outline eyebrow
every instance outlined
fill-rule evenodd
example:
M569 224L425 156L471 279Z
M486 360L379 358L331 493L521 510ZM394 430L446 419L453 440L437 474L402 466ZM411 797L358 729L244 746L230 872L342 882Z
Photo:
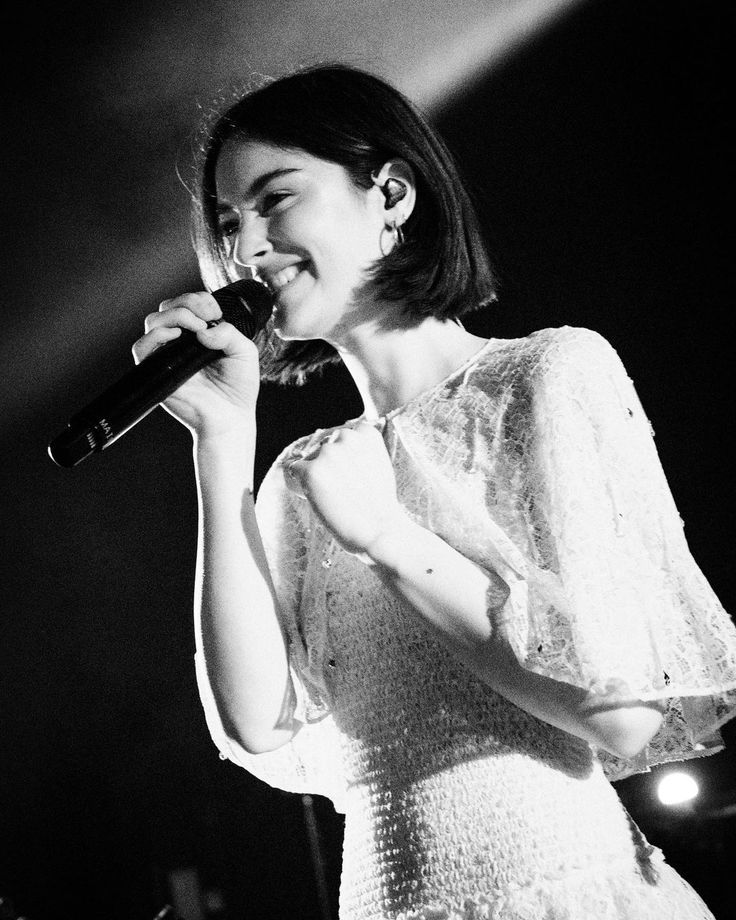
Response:
M243 196L245 198L257 196L270 181L288 174L300 172L300 168L293 167L291 168L282 168L269 171L256 179L249 188L247 194ZM217 204L217 212L221 213L229 210L233 206L220 203Z

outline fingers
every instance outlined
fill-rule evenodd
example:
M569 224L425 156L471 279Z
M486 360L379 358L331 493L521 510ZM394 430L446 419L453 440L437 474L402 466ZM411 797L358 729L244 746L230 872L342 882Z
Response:
M372 424L356 424L321 432L283 458L285 484L291 492L308 501L314 514L347 552L361 554L376 541L376 537L403 514L398 503L396 482L388 452L380 434Z
M374 424L364 421L360 421L341 426L328 431L300 458L306 461L315 459L319 454L326 451L331 445L338 445L345 448L360 451L373 447L380 446L384 448L382 432Z
M356 447L356 442L355 431L351 425L345 425L328 431L320 437L317 441L312 443L306 452L297 457L296 460L300 460L307 463L317 458L318 456L329 455L331 446L338 445L342 449Z
M139 339L133 344L132 349L133 356L136 364L138 364L150 355L155 350L168 342L180 337L182 329L178 327L162 327L148 333Z
M360 421L334 429L328 433L320 440L319 445L321 450L335 444L360 452L378 448L385 448L382 433L374 424L366 421Z
M321 448L328 444L333 443L339 439L341 434L341 429L335 429L327 435L320 439L319 444L320 448Z
M210 348L222 351L225 355L232 357L245 354L257 355L257 346L229 323L223 321L212 327L197 332L197 337L201 343Z
M359 420L345 424L327 431L319 440L319 444L333 443L339 441L349 441L359 439L370 439L382 441L382 425L378 428L374 423L363 420Z
M148 315L145 320L145 329L146 333L163 326L168 327L177 326L195 332L205 328L210 321L219 319L222 315L220 307L211 295L204 292L183 295L176 298L165 300L160 304L158 311Z
M371 450L386 451L381 431L372 423L361 421L332 429L306 447L304 452L296 451L283 464L287 485L294 491L304 494L306 482L309 476L313 462L319 458L328 461L347 453L355 463L370 455Z
M158 313L152 314L146 319L157 325L155 317L160 317L162 322L166 322L165 316L173 311L181 311L192 314L205 322L218 319L223 315L220 307L212 295L206 292L196 292L182 295L175 298L165 300L160 303Z
M212 296L205 292L185 294L162 302L157 312L148 315L145 320L145 334L135 342L132 349L135 361L139 363L161 346L179 337L183 329L195 333L202 344L230 355L240 354L255 346L242 344L248 341L230 324L222 322L208 329L208 323L220 320L222 313L220 307Z

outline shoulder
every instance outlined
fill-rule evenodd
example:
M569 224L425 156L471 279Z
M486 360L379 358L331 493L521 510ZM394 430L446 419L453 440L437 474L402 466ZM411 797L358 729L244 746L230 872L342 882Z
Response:
M501 394L514 410L526 412L528 418L571 416L579 411L591 419L609 417L624 410L628 417L638 407L638 399L633 385L616 350L602 335L588 328L564 326L538 330L523 338L502 340L489 356L473 382L475 387L491 395Z
M596 426L609 426L620 423L631 429L632 419L639 419L648 433L653 433L639 400L635 386L615 348L600 334L589 329L574 327L563 327L542 330L529 336L535 357L530 366L527 387L540 416L547 418L585 419Z
M591 329L572 327L563 327L555 330L544 330L553 333L548 336L539 368L540 376L563 377L568 381L595 390L618 389L628 389L632 384L619 354L609 341Z
M589 383L608 378L626 377L621 360L613 347L602 335L588 328L564 326L542 329L520 338L491 340L492 347L487 349L469 377L476 386L493 390L510 388L518 393L530 393L555 381Z
M582 327L564 326L540 330L527 337L528 348L537 355L539 364L541 368L560 362L573 365L579 364L586 368L597 362L616 363L620 360L614 348L604 337L594 330Z
M539 330L518 341L519 365L529 383L538 386L559 382L563 384L577 384L596 388L611 380L628 379L622 361L611 343L596 331L582 327L564 326Z
M593 361L620 361L614 348L604 337L594 330L582 327L563 326L537 330L524 337L509 339L491 339L488 344L493 347L484 349L481 358L474 367L479 370L487 370L504 364L514 366L523 371L533 372L556 362L567 362L587 364Z

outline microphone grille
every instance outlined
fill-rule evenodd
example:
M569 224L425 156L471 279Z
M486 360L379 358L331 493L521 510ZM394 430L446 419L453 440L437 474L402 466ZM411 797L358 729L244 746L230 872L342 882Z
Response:
M250 279L242 279L215 291L212 295L222 310L223 319L233 325L248 338L253 339L260 330L264 328L271 314L274 297L263 283Z

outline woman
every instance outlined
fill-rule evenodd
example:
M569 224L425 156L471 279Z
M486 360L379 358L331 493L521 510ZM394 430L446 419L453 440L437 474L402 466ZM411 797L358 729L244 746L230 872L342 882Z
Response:
M546 329L520 340L480 339L466 332L457 317L493 297L493 282L471 205L443 144L407 100L377 78L345 67L317 67L267 84L237 101L208 129L195 224L203 275L211 289L253 273L275 293L273 316L258 348L225 323L206 328L221 312L209 293L190 294L164 302L133 351L139 361L186 329L226 355L171 396L166 407L193 432L201 520L197 583L197 671L208 723L221 753L281 789L325 794L346 814L341 920L492 918L507 920L655 920L711 917L705 905L641 837L604 775L617 776L713 749L735 699L736 632L690 556L638 399L614 351L599 335L583 329ZM261 484L256 515L252 495L259 376L296 383L330 359L345 362L365 404L361 418L298 441L284 451Z

